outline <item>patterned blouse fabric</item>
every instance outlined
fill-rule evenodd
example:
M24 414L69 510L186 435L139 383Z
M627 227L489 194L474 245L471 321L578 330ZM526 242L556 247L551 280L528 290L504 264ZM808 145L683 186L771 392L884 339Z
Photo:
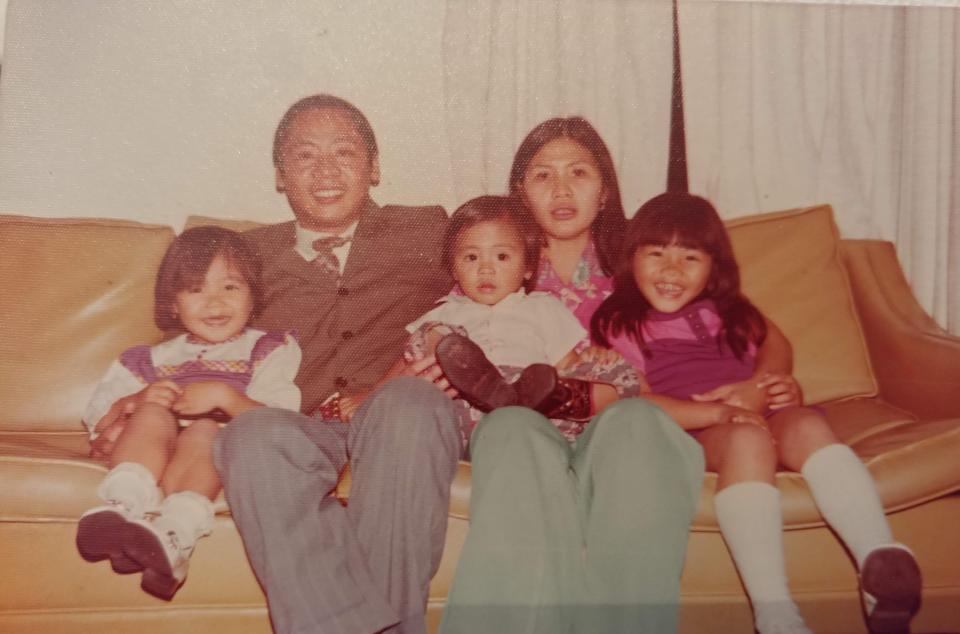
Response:
M613 291L613 280L604 274L597 255L595 246L591 240L588 244L574 270L570 282L565 282L557 273L545 252L542 252L538 269L537 290L549 292L561 300L564 304L578 319L584 327L589 332L591 318L599 306ZM582 342L581 347L589 346L589 338Z
M299 410L301 393L294 382L300 363L301 351L294 337L289 333L264 331L248 328L237 336L223 342L212 344L199 341L187 333L153 346L136 346L125 351L111 365L98 385L84 414L83 421L93 435L93 428L114 402L138 391L157 380L170 379L180 385L209 380L224 382L264 405Z

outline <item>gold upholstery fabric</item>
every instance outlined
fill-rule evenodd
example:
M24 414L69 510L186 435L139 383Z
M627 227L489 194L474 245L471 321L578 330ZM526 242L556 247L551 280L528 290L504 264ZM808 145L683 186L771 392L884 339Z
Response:
M94 385L111 360L128 345L160 340L152 321L152 289L156 267L174 232L168 228L111 220L57 220L0 215L0 571L0 632L212 632L269 633L264 597L245 558L240 538L222 501L213 534L197 545L187 582L171 603L155 599L140 591L138 575L115 575L107 563L89 564L80 559L74 544L77 516L96 502L95 489L107 468L87 457L88 445L79 418ZM896 537L913 547L924 573L924 605L913 626L914 634L960 631L960 478L960 339L948 336L916 305L889 242L839 240L828 205L733 220L729 223L749 296L782 328L795 347L796 371L809 401L822 403L833 430L864 460L875 479ZM814 632L863 632L855 571L849 557L819 515L801 477L781 472L776 481L781 492L786 530L784 543L791 589ZM752 632L749 606L715 522L712 500L716 477L708 473L691 535L682 583L681 633ZM445 551L430 589L427 623L436 628L469 524L470 465L462 462L453 483ZM338 495L349 496L349 477L345 477Z
M742 282L745 292L771 320L779 326L793 345L795 353L794 374L803 387L807 403L817 403L858 396L874 396L878 391L851 294L847 275L841 260L839 236L830 206L823 206L740 218L728 223L732 242L742 271Z

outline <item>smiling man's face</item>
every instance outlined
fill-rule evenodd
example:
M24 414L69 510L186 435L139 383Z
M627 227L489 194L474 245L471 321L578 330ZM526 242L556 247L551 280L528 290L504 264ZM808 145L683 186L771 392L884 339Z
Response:
M371 186L379 182L379 165L376 157L371 157L368 150L349 115L336 107L302 111L290 122L280 147L276 175L277 190L284 193L294 214L302 226L311 230L339 234L356 221L362 211Z

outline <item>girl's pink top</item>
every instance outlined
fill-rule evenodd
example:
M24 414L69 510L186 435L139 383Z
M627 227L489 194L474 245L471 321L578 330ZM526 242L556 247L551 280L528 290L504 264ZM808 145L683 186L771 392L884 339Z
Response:
M573 273L570 283L563 282L545 253L541 252L536 290L549 292L559 298L589 332L591 318L599 306L613 291L613 280L604 273L601 267L592 239L587 245ZM590 343L587 338L584 344Z

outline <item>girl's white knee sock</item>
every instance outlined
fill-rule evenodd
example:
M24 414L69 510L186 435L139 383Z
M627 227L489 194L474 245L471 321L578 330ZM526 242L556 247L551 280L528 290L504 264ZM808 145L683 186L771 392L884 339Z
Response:
M880 546L893 544L893 537L872 477L864 464L847 445L835 442L812 453L801 468L801 472L823 517L838 534L853 554L859 568L870 551Z
M97 492L98 497L108 502L112 501L117 502L125 506L133 517L142 517L145 513L156 509L159 503L160 496L154 476L145 466L134 462L124 462L115 466L108 472L99 486Z
M757 629L761 632L808 632L789 593L783 554L782 521L778 489L769 483L752 481L730 485L715 495L715 503L717 520L753 606Z

